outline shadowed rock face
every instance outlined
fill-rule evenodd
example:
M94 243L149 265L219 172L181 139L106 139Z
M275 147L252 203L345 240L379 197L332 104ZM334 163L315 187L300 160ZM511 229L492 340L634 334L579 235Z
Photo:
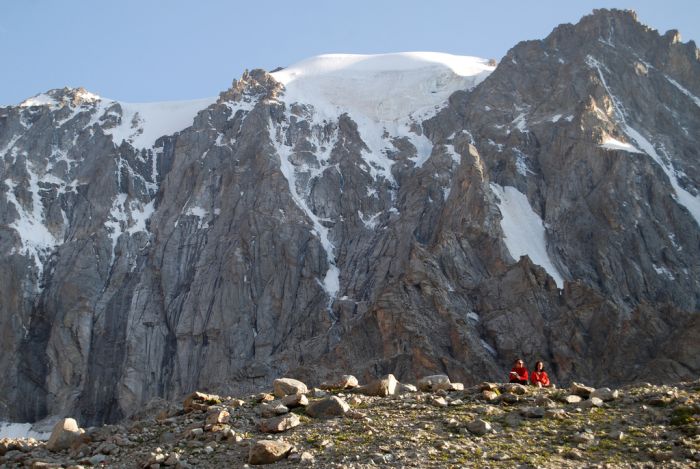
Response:
M439 372L466 383L501 379L515 356L545 361L554 380L614 384L631 380L679 379L699 373L700 207L700 64L694 43L680 43L673 32L662 36L637 22L632 13L601 10L573 25L560 25L545 40L520 43L508 52L493 73L475 88L454 93L447 104L431 117L405 116L413 131L407 136L378 131L391 172L383 174L367 157L378 150L367 138L367 126L346 112L331 120L320 115L315 103L287 103L282 85L262 70L247 73L194 119L193 125L142 150L118 139L114 130L125 125L138 134L139 117L128 118L120 103L100 104L82 90L54 90L48 94L55 104L0 108L0 341L1 345L0 417L25 421L69 412L85 425L119 419L156 395L173 399L197 388L225 393L244 392L285 374L314 383L327 378L327 370L341 370L364 378L392 373L401 381ZM547 248L521 258L513 244L524 238L513 218L540 219ZM430 157L419 167L417 139L429 138Z

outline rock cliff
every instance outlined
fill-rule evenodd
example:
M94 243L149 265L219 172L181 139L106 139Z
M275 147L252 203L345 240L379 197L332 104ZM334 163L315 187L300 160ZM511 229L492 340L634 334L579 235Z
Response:
M172 400L196 389L225 393L249 391L287 372L303 379L341 368L363 378L393 372L401 381L440 371L468 384L499 378L515 356L545 360L559 383L578 379L595 384L687 378L699 373L700 294L700 53L693 42L683 43L675 30L662 35L638 22L632 11L598 10L575 25L560 25L544 40L519 43L494 67L483 60L431 54L400 54L385 56L323 56L271 74L258 69L246 73L216 99L183 104L137 105L106 100L81 89L52 90L16 106L0 108L0 326L2 337L0 418L31 422L50 415L74 415L84 424L117 421L157 395Z

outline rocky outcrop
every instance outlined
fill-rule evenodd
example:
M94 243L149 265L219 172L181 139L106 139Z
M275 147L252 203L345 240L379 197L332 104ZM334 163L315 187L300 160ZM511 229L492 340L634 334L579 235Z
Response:
M600 10L573 25L561 25L543 40L518 43L483 82L456 92L437 110L409 115L383 125L351 110L330 111L323 103L294 101L272 73L248 71L213 103L202 106L187 128L150 140L149 117L119 102L107 102L82 90L55 90L19 106L0 108L0 329L2 333L0 418L30 422L51 415L75 415L86 425L119 420L156 396L174 400L201 388L220 393L245 392L280 376L334 380L333 370L342 369L368 383L370 377L393 374L401 381L443 373L466 385L500 379L514 357L544 360L555 383L581 380L596 386L637 380L685 378L700 372L698 347L700 288L700 204L699 200L700 64L695 44L678 42L675 32L662 35L639 23L631 12Z

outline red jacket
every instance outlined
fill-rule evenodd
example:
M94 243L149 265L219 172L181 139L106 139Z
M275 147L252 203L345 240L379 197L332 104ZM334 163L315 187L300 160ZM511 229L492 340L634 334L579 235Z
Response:
M527 382L528 380L528 371L526 367L519 368L513 367L509 376L509 381L512 382L524 381Z
M550 386L550 381L548 375L546 371L533 371L530 376L530 381L532 385L535 385L540 382L543 387L547 387Z

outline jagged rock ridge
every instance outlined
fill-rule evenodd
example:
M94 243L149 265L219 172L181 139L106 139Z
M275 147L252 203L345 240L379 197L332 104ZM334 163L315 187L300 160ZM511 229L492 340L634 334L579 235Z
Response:
M681 43L675 31L662 35L637 22L632 12L600 10L573 25L560 25L545 40L519 43L494 68L474 58L456 60L440 54L399 54L384 58L327 56L271 74L254 69L214 100L162 110L104 100L83 90L56 90L0 111L0 280L0 326L3 348L0 417L23 421L71 413L87 424L119 419L156 395L173 399L199 387L224 392L248 390L288 371L302 378L340 367L364 377L392 372L401 380L441 370L468 384L498 377L516 355L547 361L559 382L576 378L596 384L646 379L679 379L697 374L700 284L700 169L697 150L700 131L700 63L695 43ZM374 109L366 100L350 108L336 89L308 86L302 71L319 81L327 74L365 87L374 82L389 97ZM394 76L430 76L431 80L377 82L393 70ZM416 104L391 98L391 91L413 90ZM152 127L164 113L171 116L167 125Z

